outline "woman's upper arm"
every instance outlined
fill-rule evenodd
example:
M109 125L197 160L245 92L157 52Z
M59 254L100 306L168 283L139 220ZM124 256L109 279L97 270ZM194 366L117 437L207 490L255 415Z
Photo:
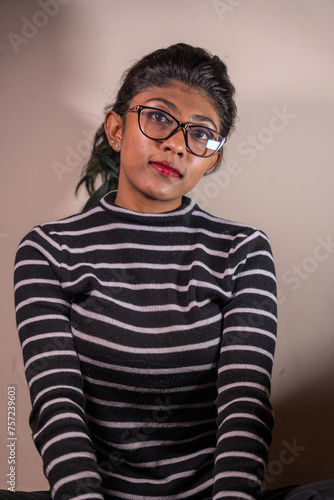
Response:
M223 311L224 324L218 373L217 423L218 427L215 472L214 498L219 498L219 492L232 492L230 498L234 498L241 492L252 496L248 498L259 498L264 475L273 424L273 413L269 399L271 374L276 340L277 318L276 284L274 264L268 239L262 232L256 231L235 248L231 254L230 265L234 270L232 277L232 294Z
M85 418L85 404L80 366L71 331L70 297L64 292L63 286L61 246L41 230L37 228L24 238L17 251L14 276L17 325L22 348L26 375L31 397L32 407L30 419L34 442L43 459L45 473L49 481L53 498L60 498L63 492L73 498L80 494L91 493L88 498L102 498L99 493L100 477L96 468L96 461Z

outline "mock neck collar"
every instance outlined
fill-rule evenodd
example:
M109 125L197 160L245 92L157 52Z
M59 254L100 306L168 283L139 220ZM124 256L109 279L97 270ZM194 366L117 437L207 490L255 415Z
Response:
M141 224L160 225L166 224L171 225L174 223L179 223L181 219L190 215L193 211L196 205L196 203L191 199L185 196L182 199L181 205L174 211L163 213L145 213L133 211L119 206L115 204L115 200L117 191L111 191L104 196L100 201L100 203L104 210L108 212L112 212L117 218L129 221L129 222Z

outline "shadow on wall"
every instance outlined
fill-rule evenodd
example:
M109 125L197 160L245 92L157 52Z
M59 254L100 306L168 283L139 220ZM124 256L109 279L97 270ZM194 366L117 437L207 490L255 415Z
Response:
M334 412L333 383L334 370L321 378L315 375L312 384L301 388L299 392L287 396L273 403L275 414L275 424L265 483L266 490L292 484L303 484L328 479L334 479L334 434L333 430Z

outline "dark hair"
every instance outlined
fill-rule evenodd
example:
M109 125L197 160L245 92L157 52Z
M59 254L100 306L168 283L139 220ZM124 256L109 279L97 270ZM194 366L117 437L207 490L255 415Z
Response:
M234 126L236 115L236 106L233 98L235 90L228 76L226 67L219 57L201 48L191 46L183 43L179 43L166 48L157 50L138 61L123 74L119 91L113 104L106 106L105 112L114 111L120 115L127 110L132 99L139 93L151 87L162 87L178 82L186 84L187 86L204 94L215 108L220 118L220 132L223 136L227 137ZM99 199L109 191L117 188L120 162L120 153L113 150L108 141L103 123L95 134L92 152L77 188L84 184L90 197L84 208L86 210L96 205ZM100 186L96 188L96 181L100 181Z

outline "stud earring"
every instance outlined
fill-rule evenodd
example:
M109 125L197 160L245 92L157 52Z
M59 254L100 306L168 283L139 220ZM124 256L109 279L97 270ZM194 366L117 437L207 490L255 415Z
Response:
M120 145L116 144L116 148L119 148L119 146Z
M114 144L114 141L110 141L111 144Z

